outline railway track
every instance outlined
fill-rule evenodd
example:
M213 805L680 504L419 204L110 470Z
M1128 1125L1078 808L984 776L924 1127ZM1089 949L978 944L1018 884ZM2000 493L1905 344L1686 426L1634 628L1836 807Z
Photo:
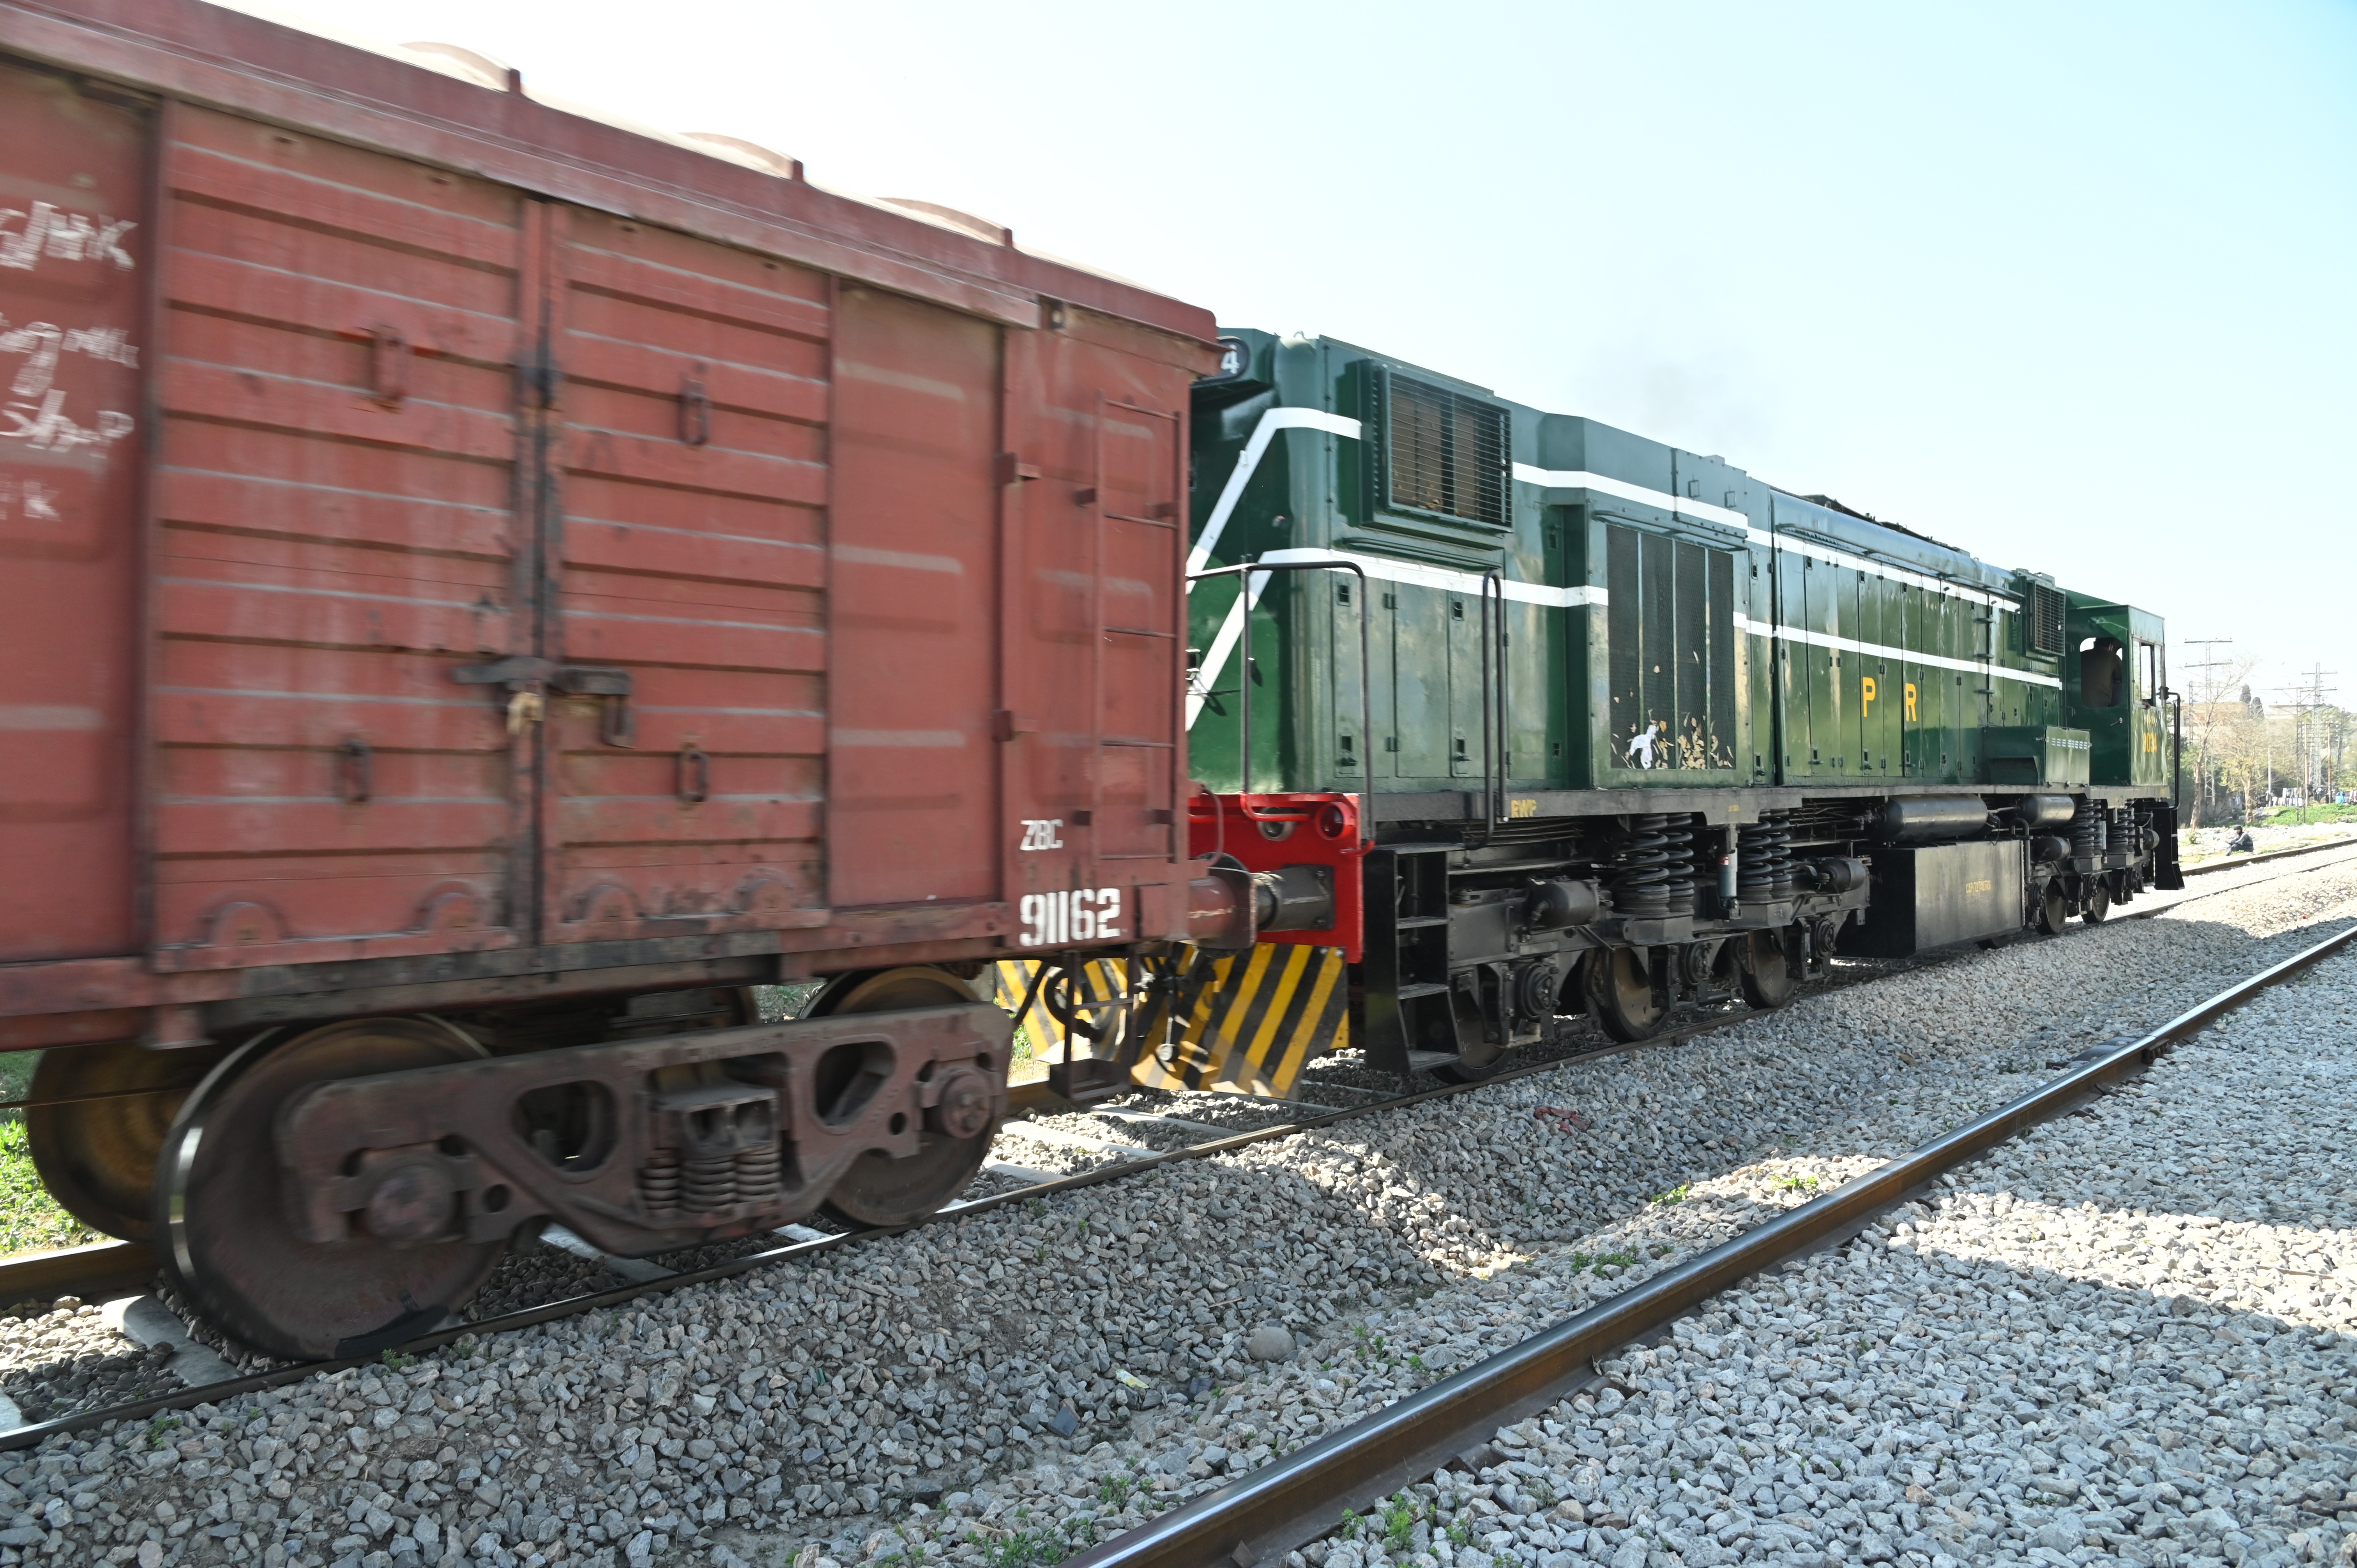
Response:
M2357 942L2353 926L2212 996L2169 1021L1886 1165L1678 1265L1209 1495L1069 1559L1069 1568L1251 1568L1330 1532L1345 1510L1365 1508L1477 1449L1492 1434L1603 1380L1599 1359L1623 1347L1655 1340L1694 1308L1749 1277L1854 1237L1878 1216L1926 1192L1939 1177L2148 1068L2168 1050L2270 989Z
M1127 1178L1166 1165L1208 1158L1264 1142L1288 1138L1374 1114L1470 1093L1554 1069L1569 1061L1599 1058L1684 1044L1760 1016L1749 1009L1737 1009L1634 1044L1598 1040L1526 1062L1477 1082L1394 1095L1164 1151L1141 1155L951 1206L923 1223L967 1217L1060 1193ZM629 1273L654 1271L612 1289L569 1295L522 1309L440 1329L398 1347L398 1353L415 1356L468 1337L506 1333L703 1283L725 1279L917 1228L886 1228L824 1236L792 1226L789 1243L698 1268L670 1272L633 1260L600 1260ZM74 1295L89 1301L135 1289L153 1279L154 1253L141 1243L115 1242L0 1263L0 1303ZM0 1430L0 1450L26 1449L53 1436L248 1394L381 1359L375 1356L297 1362L239 1377L215 1379L142 1399ZM2152 918L2207 894L2194 894L2115 916L2115 921ZM1017 1094L1014 1110L1047 1110L1064 1103L1051 1096ZM1973 955L1970 948L1900 967L1916 972ZM1846 984L1874 984L1889 976L1879 968ZM2321 845L2278 853L2275 858L2352 846ZM1352 1084L1335 1087L1372 1093Z

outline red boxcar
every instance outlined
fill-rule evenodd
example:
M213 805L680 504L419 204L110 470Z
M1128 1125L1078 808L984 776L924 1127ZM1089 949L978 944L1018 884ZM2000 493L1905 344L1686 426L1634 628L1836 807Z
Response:
M37 1096L113 1095L37 1114L34 1141L59 1196L110 1230L145 1235L158 1200L184 1281L246 1337L290 1351L361 1342L450 1305L523 1219L640 1205L603 1240L636 1251L749 1228L825 1199L877 1218L930 1203L956 1172L909 1140L965 1144L1004 1101L1005 1015L944 986L1028 949L1132 945L1188 936L1181 587L1188 387L1218 356L1206 312L1017 249L985 224L829 194L756 149L639 134L415 64L183 0L102 0L68 9L0 3L0 527L12 608L0 626L0 1049L51 1046ZM253 1201L296 1179L336 1187L262 1239L228 1240L178 1214ZM734 987L836 974L834 1022L759 1026ZM537 1052L587 1062L510 1085L486 1127L445 1129L419 1107L428 1089L479 1113L503 1069ZM988 1103L942 1110L924 1080L997 1050ZM359 1071L416 1083L365 1114L320 1090ZM884 1174L824 1187L824 1140ZM152 1199L147 1167L168 1142L189 1172ZM309 1308L272 1297L271 1273L340 1303ZM261 1151L217 1170L198 1151L228 1142Z

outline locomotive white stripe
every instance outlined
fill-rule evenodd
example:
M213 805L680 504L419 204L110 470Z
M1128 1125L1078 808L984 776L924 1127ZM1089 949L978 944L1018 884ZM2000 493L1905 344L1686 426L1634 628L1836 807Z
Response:
M1739 531L1756 546L1795 553L1986 606L2019 609L2015 600L1754 526L1748 514L1584 470L1546 470L1520 462L1512 466L1515 479L1547 489L1584 489L1657 507L1682 516ZM1362 437L1361 421L1309 408L1279 407L1263 413L1188 558L1189 575L1207 564L1245 488L1277 432L1293 427L1320 430L1356 440ZM1265 553L1257 559L1271 564L1330 562L1356 564L1371 578L1480 596L1485 580L1478 575L1399 559L1316 548L1286 548ZM1738 629L1833 649L2060 689L2056 677L1867 643L1792 627L1778 627L1737 616ZM1253 573L1224 618L1189 687L1186 719L1190 731L1243 632L1247 618L1265 586L1269 574ZM1505 599L1545 607L1568 608L1609 604L1607 588L1585 585L1564 587L1506 581L1500 584Z
M1186 569L1189 576L1203 570L1220 539L1243 492L1277 431L1289 428L1314 429L1356 440L1361 436L1361 421L1305 407L1281 407L1265 410L1255 426L1189 555Z
M1552 471L1515 463L1512 473L1517 480L1550 489L1585 489L1661 508L1677 516L1688 517L1739 531L1756 546L1803 554L1825 564L1869 573L1930 591L1956 596L1971 602L2019 609L2016 600L1787 534L1773 534L1754 525L1748 513L1681 497L1588 471Z
M1268 564L1331 563L1358 564L1371 580L1389 581L1480 596L1485 580L1476 575L1397 559L1327 549L1298 547L1266 552L1257 559ZM1248 607L1255 606L1271 573L1248 574L1246 590L1235 599L1206 653L1187 698L1187 724L1190 731L1211 689L1242 635ZM1583 585L1558 587L1508 581L1501 584L1506 599L1555 609L1607 605L1609 594L1605 588Z
M1512 467L1515 479L1548 489L1587 489L1749 532L1751 520L1741 511L1693 499L1686 499L1631 482L1587 471L1551 471L1518 462Z
M1258 560L1267 564L1333 562L1358 565L1371 579L1401 583L1480 596L1485 581L1480 575L1404 560L1336 550L1306 547L1275 550L1263 553ZM1557 587L1505 580L1500 585L1507 599L1561 609L1609 603L1609 590L1597 586Z
M1764 637L1775 637L1796 642L1966 673L1986 675L2060 690L2062 683L2058 678L2037 672L1862 641L1804 628L1776 625L1738 616L1734 618L1737 629Z
M1732 621L1738 631L1969 674L1983 675L2060 690L2062 682L2054 676L1850 639L1737 615ZM1402 583L1480 596L1483 580L1474 575L1350 552L1296 548L1270 552L1260 558L1266 563L1346 561L1361 565L1372 579ZM1204 659L1187 697L1187 725L1191 731L1211 690L1241 638L1248 603L1254 607L1270 574L1254 573L1249 575L1246 590L1231 607ZM1609 591L1597 587L1554 588L1537 585L1505 583L1508 598L1547 607L1566 608L1609 605Z

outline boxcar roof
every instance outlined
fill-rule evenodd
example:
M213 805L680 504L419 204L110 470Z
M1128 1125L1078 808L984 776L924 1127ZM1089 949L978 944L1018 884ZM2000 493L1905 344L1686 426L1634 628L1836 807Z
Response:
M481 85L470 76L195 0L79 0L71 6L0 0L0 49L131 87L397 154L571 202L729 243L1023 328L1040 326L1045 300L1063 301L1206 345L1217 336L1211 313L1117 278L983 238L967 230L762 170L725 152Z

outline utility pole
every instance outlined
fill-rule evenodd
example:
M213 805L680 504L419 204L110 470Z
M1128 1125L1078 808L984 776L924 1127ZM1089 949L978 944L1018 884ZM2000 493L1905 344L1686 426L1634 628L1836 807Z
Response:
M2210 738L2215 720L2215 704L2220 699L2220 679L2214 672L2230 667L2230 660L2209 654L2209 650L2231 647L2233 639L2188 639L2183 646L2204 650L2205 658L2200 662L2188 662L2184 667L2195 677L2194 685L2204 714L2196 763L2196 785L2193 812L2196 821L2190 825L2198 828L2208 794Z
M2300 789L2299 820L2303 824L2308 821L2307 809L2314 786L2319 752L2318 725L2327 697L2337 693L2337 688L2328 689L2321 684L2327 675L2337 675L2337 671L2324 671L2319 664L2314 665L2300 685L2283 689L2295 702L2294 763L2300 768Z

